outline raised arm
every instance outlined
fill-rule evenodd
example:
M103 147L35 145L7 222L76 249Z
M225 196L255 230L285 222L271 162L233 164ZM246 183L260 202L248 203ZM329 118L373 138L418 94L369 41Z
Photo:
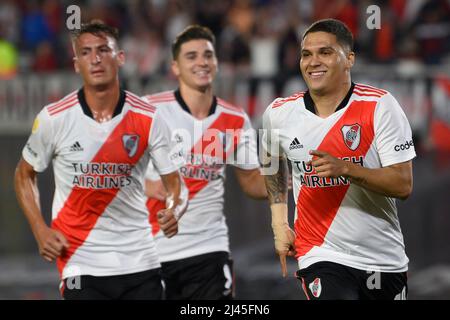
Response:
M347 177L351 180L350 181L358 185L367 189L389 197L400 198L398 199L406 200L412 192L413 184L412 161L407 161L407 162L396 164L378 169L372 169L366 168L353 164L347 164L348 166L347 173L343 175Z
M323 151L316 150L312 150L310 154L314 156L311 163L320 177L331 177L335 178L341 176L348 178L352 182L362 187L385 196L397 198L404 200L408 198L412 191L413 180L412 167L412 160L380 168L366 168L348 161L338 159Z
M29 223L39 248L39 252L44 259L51 262L53 261L62 254L63 250L69 248L69 244L65 237L59 232L48 227L44 220L40 209L39 194L37 186L37 178L36 173L31 165L21 158L17 166L15 174L15 188L16 194L19 204L23 211Z

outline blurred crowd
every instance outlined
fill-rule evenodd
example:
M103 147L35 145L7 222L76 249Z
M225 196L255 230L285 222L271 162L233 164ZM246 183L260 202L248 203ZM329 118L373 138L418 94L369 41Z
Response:
M72 51L66 20L69 16L66 12L68 6L75 4L81 8L81 22L99 19L118 28L121 36L121 44L127 55L127 62L123 70L126 75L137 75L147 80L154 76L169 75L170 56L170 45L177 33L190 23L197 23L211 27L217 38L216 48L223 73L245 74L260 78L281 76L286 78L298 73L299 39L306 27L315 20L332 17L345 21L355 36L355 48L359 61L388 64L404 60L409 60L428 65L449 63L450 5L448 0L371 0L367 1L337 0L149 0L110 1L102 0L69 1L39 0L0 0L0 78L11 78L18 74L31 72L44 73L72 68ZM372 14L366 12L367 8L375 3L381 10L381 28L373 30L367 29L366 20Z

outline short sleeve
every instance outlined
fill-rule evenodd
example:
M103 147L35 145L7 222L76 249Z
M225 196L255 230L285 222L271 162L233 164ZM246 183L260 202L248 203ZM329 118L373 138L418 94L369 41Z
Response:
M279 134L278 129L273 127L272 118L272 102L266 110L263 115L262 120L262 131L263 129L261 140L261 146L264 152L269 154L274 157L278 157L282 155L280 148Z
M257 137L256 132L253 128L249 119L247 115L245 115L244 125L240 133L239 142L237 146L235 161L231 164L242 169L246 170L250 170L255 169L260 167L257 150Z
M412 131L407 118L401 107L395 98L391 94L387 94L380 99L380 100L375 111L374 119L375 139L376 147L383 167L411 160L416 156L415 150L412 138Z
M154 166L152 161L150 161L147 168L145 175L145 179L151 180L155 181L160 179L160 176L158 172Z
M22 152L22 155L26 162L30 164L36 172L43 172L48 166L52 158L55 151L55 145L52 125L50 117L44 108L37 116L34 121L31 134Z
M171 137L169 129L162 117L160 117L157 110L153 119L149 140L151 161L153 165L153 167L159 175L164 175L175 171L179 168L180 158L183 156L177 150L175 145L171 141Z

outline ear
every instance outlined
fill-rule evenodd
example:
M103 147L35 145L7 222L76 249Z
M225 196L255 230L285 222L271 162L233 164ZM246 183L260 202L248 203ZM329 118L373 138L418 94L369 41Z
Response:
M352 51L348 53L347 56L348 66L350 70L353 66L355 62L355 53Z
M73 57L73 61L74 67L76 73L80 73L80 69L78 64L78 60L77 57Z
M171 67L173 74L177 77L179 77L180 73L179 67L177 62L176 60L172 60Z
M77 53L76 46L76 39L72 39L71 45L72 44L73 55L73 60L74 68L76 73L80 73L80 69L78 63Z
M118 64L120 67L124 65L125 61L125 54L123 50L120 50L117 55Z

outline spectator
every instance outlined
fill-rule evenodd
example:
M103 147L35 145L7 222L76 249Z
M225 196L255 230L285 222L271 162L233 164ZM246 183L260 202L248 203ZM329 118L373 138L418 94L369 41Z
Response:
M46 41L53 41L53 35L49 26L49 24L43 12L39 6L38 1L32 0L27 2L26 11L23 18L21 27L22 33L22 40L24 44L25 49L30 50L34 50L41 42Z
M19 37L19 29L20 31L19 25L20 13L19 9L12 0L0 1L0 30L2 30L2 35L6 41L10 41L14 43L18 43Z
M46 41L39 43L35 51L34 61L32 66L33 72L44 73L51 72L57 70L58 66L57 62L57 58L52 47L50 43Z
M17 69L17 62L18 58L17 55L17 51L13 44L0 38L0 80L9 79L16 75Z
M160 36L155 30L149 29L146 26L143 22L136 21L132 28L132 33L124 38L122 42L124 48L127 48L127 56L128 54L127 64L124 65L123 69L125 76L137 76L145 79L159 71L160 71L164 58L162 43Z
M450 35L450 6L447 0L430 0L421 9L415 23L414 24L415 36L419 44L420 52L421 57L426 64L437 64L441 62L442 58L448 55Z

